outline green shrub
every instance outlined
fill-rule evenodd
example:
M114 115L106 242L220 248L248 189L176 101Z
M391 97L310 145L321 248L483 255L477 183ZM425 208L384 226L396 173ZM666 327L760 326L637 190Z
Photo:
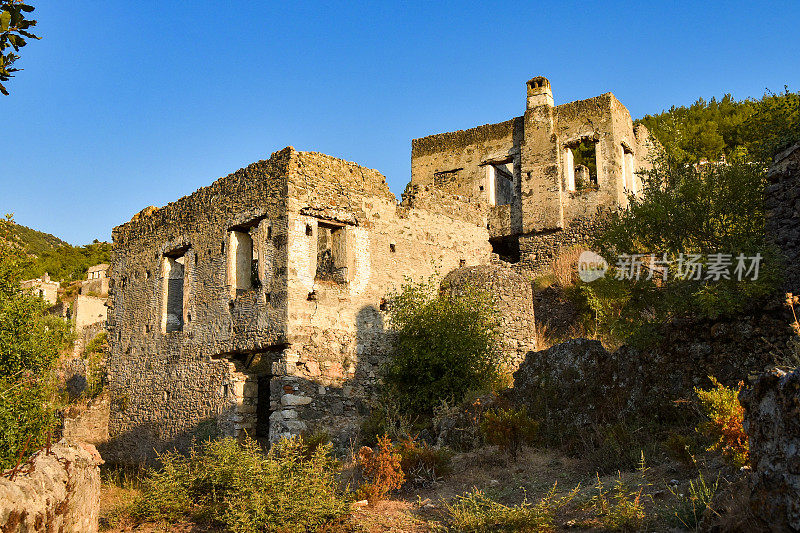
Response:
M161 456L163 467L150 472L143 484L141 496L134 503L133 516L141 520L160 520L173 521L188 516L204 516L222 523L230 530L239 533L252 533L264 531L290 532L317 531L340 521L348 514L349 504L347 498L337 489L329 445L320 445L308 460L303 459L304 445L298 436L275 444L265 456L255 441L248 438L240 445L233 437L207 442L200 452L193 452L187 457L172 453Z
M735 159L724 165L712 165L699 169L692 165L662 155L644 177L642 195L629 197L629 205L623 210L609 214L602 232L595 237L592 247L607 259L611 266L604 279L585 284L582 289L593 312L598 332L617 339L635 336L641 345L653 334L653 326L680 315L713 318L731 315L754 308L763 300L774 295L782 277L780 255L765 239L764 189L766 184L764 167ZM710 255L731 254L730 279L705 279ZM643 255L639 281L625 280L627 272L619 270L617 260L623 255ZM739 280L735 270L739 253L746 258L761 256L757 280L751 273ZM688 258L692 254L699 254L704 279L692 279L679 269L681 257ZM672 261L665 275L658 272L649 274L649 254Z
M520 409L491 409L486 412L480 425L484 438L489 444L496 445L504 452L508 454L515 460L522 446L533 444L537 436L539 426L538 422L529 417L525 408Z
M452 531L468 533L490 533L499 531L518 532L542 532L555 531L554 522L554 514L573 499L578 488L563 497L556 497L555 487L541 500L535 504L525 501L519 505L507 506L494 500L478 490L455 498L454 502L446 505L449 525Z
M53 385L53 366L61 349L65 348L71 338L70 325L62 320L45 314L46 306L42 300L22 291L20 287L21 271L26 259L20 248L12 243L8 237L14 222L10 219L0 219L0 470L14 466L17 461L44 446L56 423L55 389Z
M390 295L390 325L396 334L396 353L385 369L385 381L395 396L402 412L430 414L441 401L460 402L470 390L490 390L501 382L501 360L498 344L498 321L487 293L471 288L452 295L438 291L434 278L417 283L406 280L399 293Z

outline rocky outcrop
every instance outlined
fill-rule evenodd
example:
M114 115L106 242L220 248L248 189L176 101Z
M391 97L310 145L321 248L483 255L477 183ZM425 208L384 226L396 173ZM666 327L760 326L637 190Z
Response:
M753 513L767 524L771 531L800 531L800 370L788 373L775 369L758 377L750 387L740 393L740 401L745 409L744 428L749 438L750 457L753 471L750 484L750 503Z
M99 466L102 460L94 447L88 444L75 444L62 440L50 448L39 451L18 469L0 474L0 529L3 533L34 532L94 533L98 531L100 484Z
M793 335L787 310L777 305L753 314L724 319L695 321L677 320L663 326L657 333L660 340L644 350L624 345L615 351L608 351L596 340L574 339L539 352L530 352L514 376L513 398L545 423L565 428L579 428L594 424L616 423L629 418L645 418L654 422L665 422L680 414L674 401L693 397L695 387L711 387L708 376L713 376L725 385L733 386L750 375L784 363L793 355Z
M766 214L766 226L768 237L779 247L787 262L785 273L785 289L791 292L800 292L800 143L777 155L767 175L769 184L766 190L765 200Z

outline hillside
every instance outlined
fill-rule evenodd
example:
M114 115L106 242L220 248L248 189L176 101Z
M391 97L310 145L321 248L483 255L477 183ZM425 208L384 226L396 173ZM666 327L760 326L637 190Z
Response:
M48 251L51 251L60 246L69 244L48 233L41 232L28 227L16 223L11 226L11 240L17 243L30 254L38 256Z
M11 240L25 250L30 258L23 271L23 279L37 278L47 272L53 279L67 282L84 279L89 267L97 264L110 262L111 244L95 240L92 244L81 246L74 246L52 235L15 223L11 230Z

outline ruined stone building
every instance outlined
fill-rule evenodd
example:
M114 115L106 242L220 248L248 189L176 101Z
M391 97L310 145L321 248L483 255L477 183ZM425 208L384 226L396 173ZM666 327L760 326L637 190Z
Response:
M48 273L46 273L39 278L27 280L21 282L21 288L30 293L41 298L51 306L55 305L57 302L60 285L58 281L52 281Z
M379 384L379 368L391 350L384 300L408 275L417 279L440 271L453 291L472 281L485 285L500 299L504 328L503 351L514 361L533 348L533 317L529 280L504 265L492 251L506 257L517 255L533 266L540 258L542 241L559 233L574 235L598 207L619 205L639 186L633 171L641 167L647 150L642 130L634 130L628 112L611 94L554 108L548 80L536 77L528 83L528 105L524 116L507 122L414 140L412 151L412 180L399 204L379 172L333 157L288 147L161 208L148 207L114 230L108 326L111 353L108 364L111 400L110 432L112 439L103 455L111 460L139 461L153 456L154 449L184 447L197 435L250 435L274 441L284 435L323 429L341 443L354 435ZM594 164L581 152L580 187L576 181L573 149L582 144L594 149Z
M520 262L521 269L536 272L548 267L561 247L581 242L592 232L597 211L627 205L628 194L641 192L641 177L636 173L650 167L649 157L652 146L647 130L641 125L634 126L628 111L611 92L589 99L555 106L549 81L541 76L527 81L527 105L523 115L504 122L415 139L412 143L412 186L432 186L443 191L459 195L480 206L487 217L487 226L494 251L510 262Z

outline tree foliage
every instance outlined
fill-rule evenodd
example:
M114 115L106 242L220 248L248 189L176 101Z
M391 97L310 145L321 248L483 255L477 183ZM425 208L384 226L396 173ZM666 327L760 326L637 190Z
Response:
M96 241L90 244L82 246L74 246L65 244L43 252L37 256L28 258L23 273L26 280L39 277L46 272L50 274L52 279L69 282L85 279L88 268L94 265L110 262L112 245L106 242Z
M681 315L709 317L732 314L753 306L774 292L779 283L781 267L778 253L765 239L764 190L766 184L764 167L734 158L727 163L700 167L665 155L655 161L654 168L643 176L643 191L639 197L630 196L628 207L610 215L604 231L596 237L593 246L613 265L605 278L583 285L589 306L595 313L598 326L619 340L641 330L642 325L652 324ZM679 269L681 256L687 260L692 255L697 255L705 273L712 254L730 254L732 263L730 279L695 279ZM649 262L645 260L638 280L617 279L616 258L638 254L672 260L665 274L648 270ZM740 280L733 272L740 253L746 258L761 256L757 280L752 273Z
M0 221L0 470L12 466L20 454L34 451L43 445L56 420L53 402L52 369L60 351L70 340L69 325L60 319L46 315L44 302L20 290L21 268L25 259L23 252L7 238L12 222L7 219Z
M653 115L647 115L636 122L644 124L665 149L668 154L675 159L694 163L702 160L717 161L723 157L744 158L761 162L768 161L779 151L800 140L800 93L792 93L786 87L782 93L775 94L768 91L760 100L748 99L737 101L728 93L719 100L712 98L709 102L701 98L690 106L671 107L668 111Z
M39 39L30 31L37 22L27 18L25 14L33 12L34 7L19 0L1 0L0 5L0 91L5 95L10 94L3 83L9 81L19 69L13 66L19 57L16 53L27 44L26 39Z
M429 413L443 400L460 402L469 391L490 389L499 382L501 357L498 346L498 323L488 294L475 289L464 290L459 294L440 293L433 278L421 282L406 281L399 293L391 294L390 325L396 334L396 352L386 368L385 381L395 395L401 409L406 412Z

